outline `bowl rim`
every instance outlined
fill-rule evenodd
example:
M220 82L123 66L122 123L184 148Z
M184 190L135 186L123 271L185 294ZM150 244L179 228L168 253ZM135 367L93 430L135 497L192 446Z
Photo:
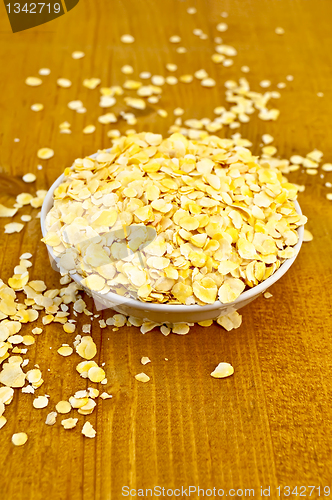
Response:
M123 303L129 308L154 311L166 311L170 313L176 312L179 313L192 313L200 311L206 312L223 308L227 306L235 306L244 301L249 301L259 294L264 292L283 276L287 272L294 262L298 255L303 242L304 226L302 225L297 228L299 239L297 243L293 248L296 249L296 253L292 258L286 259L274 273L268 278L262 282L248 290L243 291L235 300L229 303L223 303L218 300L213 303L202 306L198 304L192 305L174 305L145 302L132 298L126 298L123 302L123 297L113 292L109 292L105 294L100 294L91 290L94 298L106 300L110 301L114 307ZM44 238L46 235L46 227L45 223L47 214L52 207L47 208L53 198L53 192L64 179L65 177L64 173L57 178L49 189L44 200L41 211L41 229ZM80 282L82 276L77 273L69 274L75 282ZM301 208L297 200L293 200L296 211L299 215L302 215ZM50 255L56 262L56 257L54 256L52 247L46 245ZM98 155L98 153L92 155L88 155L92 158Z

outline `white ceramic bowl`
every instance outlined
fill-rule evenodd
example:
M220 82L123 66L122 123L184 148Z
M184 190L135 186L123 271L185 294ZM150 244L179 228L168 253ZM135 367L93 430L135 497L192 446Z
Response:
M88 294L93 296L97 309L105 309L109 308L126 315L149 319L158 323L166 322L170 323L187 322L197 322L209 319L215 319L220 316L228 314L245 306L251 302L275 283L286 273L294 262L302 245L304 228L302 226L297 229L299 240L295 247L297 251L295 256L286 260L274 274L264 281L250 289L245 291L232 303L224 304L219 301L217 301L212 304L203 306L197 305L171 305L142 302L138 300L124 297L112 292L103 295L96 292L91 293L91 290L84 288ZM64 181L64 175L61 175L53 184L49 190L44 200L41 212L41 227L43 236L46 236L45 220L47 214L53 206L53 191ZM50 259L52 266L57 270L56 261L54 256L52 247L47 245ZM72 278L79 284L83 278L78 274L71 274ZM298 214L302 215L301 209L297 201L295 201L295 207Z

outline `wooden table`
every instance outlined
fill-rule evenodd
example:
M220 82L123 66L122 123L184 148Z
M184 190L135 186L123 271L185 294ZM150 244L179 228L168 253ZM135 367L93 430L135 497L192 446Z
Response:
M57 324L50 325L29 350L30 365L38 362L46 380L39 394L50 394L50 406L42 411L32 408L32 396L16 391L13 403L6 410L7 424L0 432L0 500L102 500L126 498L121 494L123 485L136 489L158 486L172 489L191 486L221 489L234 498L248 498L237 489L255 489L255 497L260 498L260 487L271 488L270 498L279 498L277 486L303 487L314 486L331 486L332 448L332 388L331 305L331 203L326 198L325 181L332 181L332 174L310 176L299 171L289 175L290 179L307 187L298 197L315 240L304 245L292 269L272 288L273 299L260 298L243 309L243 326L228 333L216 325L209 328L195 326L186 337L152 332L142 336L136 328L100 330L97 322L92 331L98 346L98 361L105 363L112 400L100 401L89 419L97 430L96 439L83 438L79 430L65 431L58 422L52 428L44 425L45 416L58 400L67 398L86 383L76 374L77 355L62 359L55 351L62 343L74 340ZM122 84L127 77L119 70L125 63L134 66L134 79L142 71L165 75L165 63L178 63L178 75L204 68L217 80L217 87L203 90L198 81L166 87L160 106L169 111L167 119L156 115L157 106L151 105L134 128L165 133L174 120L172 110L179 105L186 110L185 118L213 117L214 106L225 104L224 80L247 76L253 90L261 90L258 83L264 79L287 84L277 105L281 112L277 122L263 122L255 115L239 131L253 142L253 151L258 154L262 133L273 134L280 158L288 158L295 153L304 155L316 147L324 152L324 161L332 161L331 132L332 33L331 28L332 4L329 0L232 0L156 1L150 0L102 1L82 0L71 12L41 27L13 34L1 5L0 44L1 65L0 94L1 123L0 128L1 202L11 206L18 192L47 189L73 159L111 145L105 132L111 127L97 123L99 91L82 87L83 78L100 77L104 86ZM50 268L35 209L21 210L34 216L21 233L0 236L1 279L7 281L23 252L33 253L33 279L44 279L49 287L58 287L59 275ZM238 50L233 67L212 64L213 37L218 36ZM221 360L231 362L235 369L234 377L215 381L209 374ZM41 87L27 87L23 81L29 76L36 76L41 66L52 69ZM153 362L144 369L152 378L148 384L138 383L133 376L142 370L140 356L149 356ZM67 108L68 100L82 99L89 112L79 115ZM11 442L13 432L26 431L30 438L24 447L14 447ZM56 155L49 161L39 161L35 155L39 147L53 147ZM179 34L188 53L179 55L168 37ZM54 81L61 76L73 81L71 89L59 89ZM59 134L59 124L67 119L72 125L72 135ZM25 172L36 172L37 182L27 185L21 179ZM120 42L121 34L130 33L137 39L131 46ZM96 122L96 133L84 136L83 126ZM33 102L42 102L46 108L37 114L29 109ZM225 20L230 27L226 33L217 33L215 26ZM200 27L210 38L202 41L191 32ZM84 50L85 59L72 60L71 51ZM185 10L194 5L199 13L190 16ZM285 29L283 37L274 33L277 25ZM240 71L242 64L251 67L248 76ZM118 128L123 132L128 128L122 121ZM222 11L230 13L226 20L220 16ZM226 128L222 132L228 137L233 132ZM286 75L294 75L294 81L286 81ZM309 498L318 498L317 488ZM2 227L9 220L1 218Z

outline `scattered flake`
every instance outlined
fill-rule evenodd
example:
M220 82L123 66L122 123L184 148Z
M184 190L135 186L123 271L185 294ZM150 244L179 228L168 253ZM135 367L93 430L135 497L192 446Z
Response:
M241 71L244 73L248 73L250 72L250 68L247 66L245 65L241 67Z
M216 53L212 55L211 58L213 62L218 64L219 63L223 63L221 62L225 61L225 56L221 54Z
M73 53L72 51L72 55L71 53L73 59L80 59L84 57L85 55L85 53L81 51L74 51Z
M180 43L181 41L181 37L177 35L174 35L170 37L169 40L172 43Z
M50 74L51 72L52 71L48 68L42 68L37 72L41 75L46 76Z
M171 63L167 63L169 64L166 64L166 69L171 72L175 72L178 68L176 64Z
M146 71L144 71L140 73L139 76L142 79L149 79L151 77L151 73Z
M227 31L228 27L228 25L227 24L222 22L223 23L219 23L216 27L217 31L222 32L223 32Z
M57 351L60 355L65 357L69 356L73 353L73 349L68 345L67 344L63 344Z
M328 193L326 196L327 200L332 201L332 193Z
M332 170L332 163L326 163L322 165L322 170L327 172L331 172Z
M174 85L178 83L178 79L174 76L167 76L165 80L168 85Z
M178 47L176 50L177 53L182 54L187 52L187 49L184 47Z
M49 401L47 397L45 396L39 396L33 400L33 404L34 408L39 409L45 408L48 405Z
M83 130L83 133L86 134L90 134L95 132L96 128L94 125L90 124L91 125L87 125Z
M326 182L325 185L325 187L330 188L332 188L332 183L330 182Z
M35 181L36 179L36 175L32 173L29 173L25 174L22 178L23 181L27 183L31 183Z
M40 103L35 103L31 105L31 110L35 111L36 112L40 111L44 109L44 105Z
M141 363L142 365L146 365L148 363L152 361L148 358L150 357L142 357L141 359Z
M73 100L68 103L68 108L72 110L77 110L83 107L83 105L82 101L78 100Z
M41 159L49 159L53 157L54 156L54 152L52 149L48 148L42 148L37 151L37 157Z
M234 371L234 367L230 364L225 362L220 362L215 369L211 374L212 377L217 378L224 378L233 375Z
M184 74L186 75L181 75L179 78L179 80L183 83L191 83L193 80L193 76L188 74Z
M98 367L91 367L88 372L88 378L93 382L98 383L105 379L105 372L102 368Z
M86 421L83 426L82 430L82 434L87 437L90 438L94 438L96 435L96 430L95 430L90 422Z
M83 358L87 360L91 360L96 354L97 352L97 348L91 336L85 336L81 338L80 342L76 347L76 352Z
M41 328L37 327L35 327L32 331L33 334L37 335L41 334L43 330Z
M23 215L22 214L21 219L23 222L27 222L31 221L32 217L29 215Z
M17 433L13 434L12 438L12 442L15 446L19 446L23 445L27 442L28 438L27 434L23 432L19 432L21 433Z
M150 379L150 377L144 373L142 373L144 372L140 373L136 375L135 374L135 379L141 382L145 383L149 381Z
M67 88L71 87L72 83L69 79L64 78L61 78L57 79L57 84L58 86L63 88Z
M283 35L285 32L283 28L281 27L276 27L275 29L275 33L278 35Z
M4 226L5 227L5 231L3 231L7 234L11 234L17 232L17 233L21 231L24 227L24 225L20 223L14 222L13 223L9 223Z
M166 118L168 115L167 111L163 109L158 109L157 112L158 115L164 118Z
M216 319L217 323L228 331L230 331L237 328L241 325L242 321L242 316L236 311L234 311L234 312L227 315L220 316L217 320Z
M172 333L178 334L180 335L184 335L188 333L189 333L190 328L188 324L184 323L177 323L172 326Z
M93 78L89 79L84 79L83 82L83 86L89 89L95 89L99 84L100 86L101 80L98 78Z
M260 85L262 88L266 88L270 86L271 84L272 83L268 80L262 80L260 83Z
M57 412L53 411L54 412L51 412L47 415L45 423L50 426L55 424L56 422Z
M61 423L65 430L66 429L71 429L75 427L78 421L78 418L69 418L61 421Z
M146 103L143 99L131 97L125 97L124 100L127 106L131 107L135 109L144 110L146 107Z
M5 205L0 204L0 217L12 217L16 214L18 209L16 208L10 208L3 206Z
M121 36L121 42L123 43L130 44L134 42L135 40L133 36L129 34L125 34Z
M124 65L123 67L122 65L121 71L122 73L127 75L128 74L132 74L134 72L134 68L133 70L132 66L128 65Z
M319 97L323 97L324 95L324 93L322 92L318 92L317 95Z
M195 7L188 7L187 9L187 13L190 14L195 14L197 11Z
M268 144L272 143L274 140L273 136L272 136L269 134L264 134L263 133L262 138L263 143L267 145Z
M31 86L38 86L42 84L42 80L40 78L36 77L27 77L25 81L26 85Z
M205 78L201 81L201 85L205 87L214 87L216 84L215 80L211 78Z
M100 398L104 400L105 399L109 399L113 397L113 396L105 392L103 392L100 396Z
M294 79L295 78L291 75L287 75L286 78L287 81L293 81Z
M6 424L7 420L2 414L0 417L0 429Z
M55 407L57 412L61 414L65 414L69 413L72 409L72 408L71 404L67 401L59 401Z

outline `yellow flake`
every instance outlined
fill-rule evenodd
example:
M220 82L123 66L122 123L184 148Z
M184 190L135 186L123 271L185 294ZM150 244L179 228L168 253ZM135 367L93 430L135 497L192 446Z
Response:
M88 378L93 382L98 383L102 381L105 377L105 372L102 368L98 367L91 367L88 372Z
M26 375L26 379L27 379L29 383L34 384L38 383L41 379L42 378L42 374L40 370L36 368L35 369L29 370Z
M133 66L128 65L124 65L123 67L122 65L121 72L124 74L132 74L134 71L132 67Z
M237 278L227 278L221 286L218 291L218 296L219 300L223 303L228 303L232 302L237 299L242 292L245 288L245 283L241 280Z
M312 241L313 240L313 236L311 232L309 230L305 229L304 230L303 241L306 242Z
M10 404L13 398L14 394L14 390L10 387L1 387L0 390L0 403L5 405Z
M216 27L217 31L221 32L225 32L228 28L228 25L227 24L222 22L223 23L219 23Z
M169 64L166 64L166 69L171 72L175 72L178 68L176 64L171 63L167 63Z
M21 368L20 363L5 363L1 372L0 373L0 382L5 386L14 388L23 387L25 382L25 374Z
M90 438L94 438L96 435L96 431L93 427L91 423L87 421L87 422L84 423L82 430L82 434L86 437Z
M285 32L283 28L281 27L276 27L275 29L275 33L278 35L283 35Z
M1 204L0 205L0 217L12 217L16 214L18 209L16 208L8 208Z
M177 35L174 35L170 37L169 40L172 43L180 43L181 41L181 37Z
M57 85L63 88L67 88L71 87L72 83L69 79L64 78L60 78L58 79L57 80Z
M268 299L269 298L273 297L273 295L271 293L267 291L267 292L264 293L264 298Z
M125 34L121 36L121 42L126 44L130 44L134 42L135 40L133 36L129 34Z
M44 105L40 103L35 103L31 105L31 110L36 111L34 112L38 112L44 109Z
M26 85L31 86L40 86L42 84L42 80L40 78L36 77L27 77L25 81Z
M76 327L75 324L71 323L70 323L66 322L68 323L63 324L63 330L67 333L72 333L74 332Z
M201 301L208 304L214 303L216 299L218 290L215 281L210 278L206 277L199 281L195 281L193 284L193 292L196 297Z
M99 84L100 86L101 80L98 78L93 78L89 79L84 79L83 82L83 86L89 89L95 89Z
M95 132L96 128L94 125L91 124L84 127L83 132L85 134L90 134Z
M188 324L184 323L177 323L172 325L172 333L174 333L180 335L184 335L188 333L189 333L190 328Z
M322 170L328 172L332 171L332 163L326 163L322 165Z
M69 418L61 421L62 426L63 426L65 430L71 429L75 427L78 421L78 418Z
M83 358L87 360L91 360L97 353L97 348L91 336L84 336L76 347L76 352Z
M103 392L100 396L100 398L104 400L104 399L108 399L112 398L112 395L109 394L105 392Z
M27 442L28 438L27 434L23 432L19 432L21 433L17 433L13 434L12 439L12 443L16 446L21 446L25 444Z
M37 153L37 157L41 159L49 159L54 156L54 152L52 149L48 148L40 148ZM31 198L32 200L32 195Z
M158 115L164 118L166 118L168 115L167 111L163 109L158 109L157 112Z
M233 367L230 363L222 362L217 365L217 366L211 374L212 378L224 378L233 375L234 371Z
M85 55L86 54L82 51L75 51L73 52L72 53L72 58L75 59L80 59L84 57Z
M186 75L181 75L179 78L179 80L183 83L191 83L193 80L193 76L189 74L184 74Z
M63 344L57 351L60 355L65 357L69 356L73 353L73 349L69 346L65 344Z
M22 339L23 344L27 346L32 345L35 343L35 338L30 335L27 335L23 336L23 341Z
M117 121L117 119L114 113L107 113L98 117L98 121L103 124L116 123Z
M214 87L216 84L215 80L211 78L204 78L203 80L202 78L201 85L204 87Z
M45 423L47 424L45 425L54 425L56 422L57 413L53 411L54 412L51 412L47 415Z
M6 424L7 420L2 414L0 417L0 429Z
M146 107L146 102L142 99L130 97L126 97L124 100L127 105L127 106L131 107L135 109L144 110Z
M4 226L5 227L5 231L3 231L7 234L11 234L16 232L20 232L24 227L24 225L20 223L14 222L13 223L9 223Z
M151 362L150 358L145 356L144 355L141 359L141 364L144 365L145 365Z
M55 407L57 412L61 414L65 414L69 413L72 409L72 408L71 404L67 401L59 401Z
M39 396L33 400L33 404L34 408L39 409L45 408L48 405L49 401L47 397L45 396Z
M150 377L144 373L142 373L144 372L140 373L136 375L135 374L135 379L141 382L145 383L149 381L150 379Z

